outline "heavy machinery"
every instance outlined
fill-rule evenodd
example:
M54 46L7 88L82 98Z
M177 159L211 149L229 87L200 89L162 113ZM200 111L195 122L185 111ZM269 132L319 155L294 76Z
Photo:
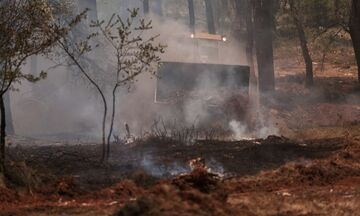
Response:
M189 24L188 28L189 32L183 36L183 40L184 46L188 46L186 55L187 59L181 59L182 53L179 53L180 58L173 61L164 61L158 73L157 86L155 96L155 102L160 103L164 103L176 100L177 97L182 97L186 94L193 91L201 91L205 89L222 89L226 88L232 91L239 91L244 95L248 95L250 70L248 66L229 64L222 63L227 57L222 48L229 43L229 39L223 35L217 34L215 26L212 1L208 0L186 0L182 3L187 3L188 7L188 17ZM207 84L203 85L203 80L207 80ZM194 13L203 14L203 17ZM163 11L160 15L164 16Z
M159 0L143 1L150 4L146 7L149 11L144 10L145 15L147 11L153 19L158 20L166 27L160 31L160 35L171 34L163 40L169 46L164 55L162 65L158 72L154 101L160 116L167 121L175 121L186 126L195 126L201 129L222 128L216 131L229 130L229 123L234 120L242 122L247 121L250 70L249 66L236 64L241 61L240 56L238 61L227 61L232 56L227 50L236 49L230 37L225 36L226 32L216 26L211 0L170 0L162 1L161 5L153 5L154 3L159 4Z
M226 124L233 119L240 120L244 120L246 115L248 98L250 70L248 66L224 63L228 54L224 48L230 43L229 38L223 35L217 34L213 17L211 1L204 0L187 0L189 15L189 32L183 35L184 38L180 40L182 47L186 46L186 49L179 49L178 54L179 58L171 61L164 61L158 72L158 76L155 95L155 103L168 105L171 109L180 110L185 119L190 115L190 121L195 121L195 118L199 118L197 122L203 122L203 126L210 123L223 121L221 124ZM198 16L194 13L200 10L204 10L203 17ZM198 4L202 1L205 4ZM183 50L187 54L181 53Z

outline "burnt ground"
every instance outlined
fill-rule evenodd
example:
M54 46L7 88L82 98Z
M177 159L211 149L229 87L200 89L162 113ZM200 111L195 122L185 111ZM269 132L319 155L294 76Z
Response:
M66 144L50 141L36 140L37 146L26 145L35 140L14 138L8 150L8 177L11 181L6 189L0 189L0 215L357 215L360 207L360 113L359 87L355 80L355 69L346 67L327 65L330 76L317 73L316 88L308 89L303 88L303 80L296 71L299 68L292 68L294 74L287 73L278 77L276 95L269 100L265 109L268 121L274 123L284 137L278 136L271 136L266 139L235 141L218 141L214 140L200 141L187 145L159 137L148 138L131 145L113 145L110 163L102 166L99 162L101 146L88 144ZM187 161L202 156L213 174L200 168L191 172Z
M360 139L339 138L296 141L281 137L272 136L266 139L260 140L229 142L216 141L195 143L191 146L153 140L144 141L135 145L114 147L110 165L102 166L97 162L99 145L26 147L10 149L10 155L16 161L22 161L19 157L30 158L24 162L13 162L9 164L10 179L18 184L0 192L0 215L110 215L114 214L123 215L315 215L353 215L358 209L360 198ZM185 162L199 156L206 158L207 165L220 174L210 174L207 170L197 169L191 172ZM142 158L144 154L153 156L150 162L144 163Z
M292 161L300 161L323 158L344 147L343 140L338 138L331 139L313 140L298 142L282 137L271 136L266 139L235 141L201 141L188 145L169 140L160 140L156 138L152 138L145 141L139 141L131 145L113 145L111 161L106 166L99 163L101 145L96 145L24 147L11 148L7 151L12 161L24 161L30 168L46 172L50 172L56 176L71 176L77 184L85 187L97 189L109 186L138 173L142 173L152 176L156 179L170 178L180 174L191 172L188 162L192 159L203 156L205 162L212 172L222 175L226 178L234 176L254 175L263 170L273 169Z

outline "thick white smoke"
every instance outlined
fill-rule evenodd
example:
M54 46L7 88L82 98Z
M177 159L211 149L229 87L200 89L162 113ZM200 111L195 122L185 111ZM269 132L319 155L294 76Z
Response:
M49 71L49 78L36 84L23 85L19 86L19 92L12 92L12 106L16 132L21 135L32 135L75 134L100 138L101 118L103 110L100 99L87 82L83 80L67 67L59 67ZM191 99L184 101L183 107L155 103L154 98L156 86L156 78L146 73L138 77L137 82L130 88L122 88L118 94L115 127L115 134L121 135L125 134L124 122L129 125L132 133L137 134L149 129L155 119L161 117L168 120L176 120L184 124L191 125L200 121L211 121L212 116L205 104L216 96L217 80L209 75L199 78L197 85L198 89L212 93L199 99ZM227 43L220 43L218 47L218 58L210 60L197 55L199 45L191 40L189 28L186 23L151 15L154 28L145 36L161 34L157 41L167 45L166 53L162 56L162 61L193 62L200 63L206 61L219 64L238 64L247 65L244 44L227 34ZM90 55L99 69L89 68L101 78L101 70L108 71L114 63L112 54L107 49L100 46L98 53ZM118 13L120 6L114 1L107 1L106 4L98 4L98 15L100 19L106 19L113 13ZM228 126L233 132L235 138L239 139L247 136L244 122L238 122L238 119L229 119ZM36 65L37 71L45 70L55 64L51 61L39 57ZM274 131L260 128L259 137ZM129 7L140 7L140 1L131 1ZM31 71L33 61L28 63L25 69ZM230 85L233 80L228 80Z

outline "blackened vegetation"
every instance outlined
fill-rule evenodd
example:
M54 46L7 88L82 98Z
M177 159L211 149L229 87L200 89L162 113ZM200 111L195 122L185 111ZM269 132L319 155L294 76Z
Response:
M199 141L191 145L187 145L178 142L154 138L143 141L139 141L134 145L120 145L114 146L109 165L99 165L97 161L100 145L59 146L25 147L10 148L9 153L11 160L23 160L29 166L36 170L50 171L56 176L73 176L75 181L84 187L99 188L117 183L121 179L132 177L142 177L138 174L143 172L147 175L153 175L157 178L165 178L183 173L190 172L188 161L200 156L204 158L207 166L212 171L223 174L228 177L234 176L255 174L262 170L273 169L291 161L300 161L328 156L334 151L342 148L343 139L335 139L307 141L300 143L281 137L272 136L266 139L230 142L222 141ZM152 182L155 180L147 179Z

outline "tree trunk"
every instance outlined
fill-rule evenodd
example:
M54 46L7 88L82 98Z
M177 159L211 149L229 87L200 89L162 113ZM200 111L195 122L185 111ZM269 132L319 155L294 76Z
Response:
M251 0L236 0L235 3L236 11L237 15L237 19L239 23L240 28L238 27L237 33L236 37L238 37L240 41L242 36L241 32L243 28L241 28L241 24L244 23L246 28L246 54L247 62L250 68L250 82L252 86L256 86L257 84L255 72L254 59L254 27L253 16L254 6L252 2L254 2Z
M258 85L257 84L255 72L254 60L254 56L253 52L254 48L254 32L253 11L253 7L252 0L247 0L245 5L247 9L245 14L246 24L247 37L246 41L246 51L247 61L250 67L250 83L254 86Z
M358 0L353 0L352 3L352 7L350 17L350 21L349 25L350 29L350 33L352 40L356 58L358 69L358 80L360 83L360 1Z
M306 79L305 83L307 87L313 86L314 83L313 78L313 62L308 48L306 36L303 28L301 24L300 24L298 20L296 26L297 29L303 56L306 67Z
M257 80L255 72L254 55L254 7L253 0L236 0L236 9L241 27L241 23L245 24L246 30L246 54L247 62L250 68L250 75L249 98L249 103L247 112L247 116L246 123L249 129L254 130L258 122L258 105L259 107L258 95ZM240 27L240 31L243 29Z
M101 162L103 163L105 161L106 157L106 125L107 109L107 103L104 95L101 92L101 95L103 103L104 108L103 112L102 125L102 151Z
M205 0L206 10L206 15L207 19L208 29L209 34L216 34L216 31L214 19L214 15L213 6L211 0Z
M5 170L5 147L6 129L6 120L5 107L3 94L1 94L0 97L0 113L1 117L0 128L0 175L3 175Z
M255 13L254 19L255 29L254 34L257 60L258 68L258 78L259 90L262 94L274 92L275 88L275 76L274 71L273 52L273 48L272 37L273 39L272 30L273 22L272 6L273 0L255 0Z
M291 15L294 21L294 23L296 27L302 51L302 53L306 67L306 79L305 83L307 87L313 86L314 83L313 78L313 63L308 47L308 45L305 32L302 24L298 16L297 7L295 6L295 2L292 0L290 2L290 7Z
M60 41L58 41L59 44L68 56L78 68L81 72L96 89L100 95L104 106L102 122L102 150L101 163L105 162L106 152L106 123L107 113L108 111L106 98L104 94L99 85L95 82L81 65L80 63L75 57L69 50L69 49L65 44Z
M189 23L190 31L193 33L195 33L195 15L194 4L193 0L188 0L189 16Z
M116 92L118 87L117 86L113 89L112 96L112 112L110 121L110 126L108 135L107 140L107 151L106 160L107 162L110 156L111 138L111 137L113 133L114 121L115 117L116 105Z
M13 122L11 107L10 92L7 92L4 94L5 112L6 110L5 115L7 117L5 117L7 125L6 130L6 134L9 135L14 135L15 133Z

